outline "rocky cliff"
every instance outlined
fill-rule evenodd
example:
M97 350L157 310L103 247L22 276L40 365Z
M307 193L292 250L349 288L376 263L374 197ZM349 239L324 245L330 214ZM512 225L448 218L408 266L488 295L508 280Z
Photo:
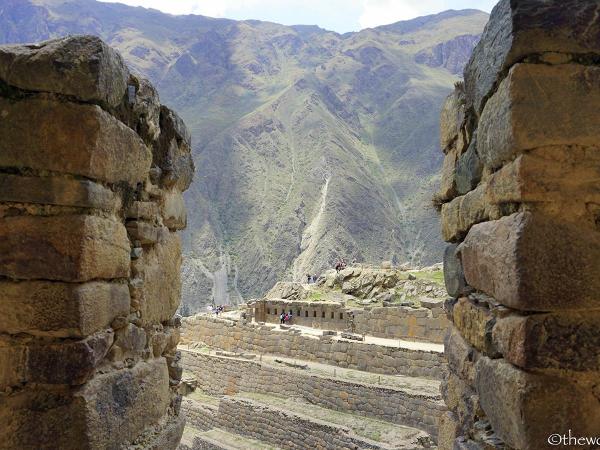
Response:
M219 303L236 302L240 297L259 296L279 279L293 279L328 268L338 256L370 264L386 260L428 265L441 260L441 242L437 236L438 219L428 200L436 187L441 157L437 151L439 106L452 87L479 36L488 15L477 11L454 11L343 35L313 27L290 27L258 21L235 21L194 16L169 16L156 11L84 0L0 0L0 42L30 41L72 33L98 34L123 54L129 65L155 83L163 100L177 108L193 134L197 176L186 196L189 207L189 230L184 239L184 296L192 311L213 298Z
M180 398L176 391L181 374L177 349L180 322L173 317L180 303L181 244L177 231L185 227L186 219L182 196L193 176L189 136L183 123L173 111L161 105L152 84L130 73L119 54L94 36L77 36L28 45L0 46L0 331L0 449L88 449L115 448L176 449L185 423L179 414Z

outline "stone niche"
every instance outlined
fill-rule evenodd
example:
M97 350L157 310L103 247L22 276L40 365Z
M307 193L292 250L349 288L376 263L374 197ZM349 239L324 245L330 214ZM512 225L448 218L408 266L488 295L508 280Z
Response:
M446 285L451 298L446 304L447 316L453 323L445 345L450 368L441 389L449 409L440 422L439 449L505 449L534 450L555 448L559 438L563 448L574 448L573 438L597 437L600 431L600 130L600 23L597 19L598 1L501 0L495 8L465 71L463 80L445 102L441 117L441 145L445 155L440 193L443 237L451 243L444 256ZM580 440L578 448L592 448Z
M180 321L173 317L179 304L181 249L177 232L187 224L181 193L189 186L193 173L189 134L175 113L162 105L152 85L130 73L120 55L94 36L77 36L34 44L0 47L0 425L0 447L9 449L96 449L119 448L176 449L184 427L177 390L181 373L177 351Z

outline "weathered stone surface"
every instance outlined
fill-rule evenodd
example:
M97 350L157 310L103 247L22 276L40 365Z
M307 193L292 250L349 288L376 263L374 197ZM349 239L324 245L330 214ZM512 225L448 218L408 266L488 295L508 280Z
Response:
M442 150L446 153L459 135L461 126L464 119L464 94L462 89L456 88L446 99L442 107L440 118L440 143Z
M44 42L36 44L0 46L0 79L12 86L26 90L47 92L72 96L80 100L114 107L122 101L125 94L129 72L120 55L95 36L73 36Z
M74 215L45 217L37 216L21 216L0 218L0 274L11 278L22 279L43 279L79 282L94 279L104 279L123 278L129 276L130 250L129 242L124 226L119 222L95 216Z
M459 430L466 433L471 428L473 424L482 414L478 396L473 387L450 370L446 375L440 386L440 390L443 398L446 404L451 411L456 414L459 422Z
M598 181L600 177L600 150L596 147L568 146L552 146L534 149L518 156L515 160L495 172L488 182L488 188L486 194L490 203L498 204L512 202L544 202L555 201L572 203L575 198L581 202L593 202L600 203L600 189Z
M454 442L459 430L458 418L455 413L448 411L440 416L438 436L438 450L453 450Z
M136 94L135 101L130 111L131 116L128 122L131 121L130 127L136 129L139 134L147 145L152 145L159 139L160 131L160 111L161 107L158 94L153 85L147 80L132 76L131 80L136 88Z
M465 279L461 261L458 256L457 251L458 244L449 244L444 251L443 266L443 270L445 286L448 293L451 297L456 298L469 293L470 289L467 284Z
M0 341L0 389L9 386L14 386L24 383L38 383L79 385L85 383L93 374L96 367L106 354L113 341L113 332L102 331L80 341L46 344L42 341L31 341L23 342L6 339Z
M153 150L153 163L161 169L161 186L168 188L175 188L182 192L186 190L189 186L193 177L194 169L194 164L191 155L191 137L187 128L179 116L174 112L165 106L161 106L160 115L160 122L161 132L159 140Z
M449 369L470 385L474 387L475 373L475 364L479 356L478 352L469 345L455 328L451 327L445 340L445 355L448 361L448 365Z
M489 309L483 306L475 304L467 298L464 297L459 299L453 308L453 321L454 325L461 333L466 340L479 351L492 357L496 356L497 352L492 341L492 330L495 323L495 319Z
M27 167L40 170L47 170L76 175L80 175L112 183L123 181L134 184L144 180L147 176L151 161L151 153L138 135L132 130L97 106L71 103L64 103L41 97L30 97L16 102L0 98L0 134L3 138L0 142L0 167Z
M68 450L91 450L85 436L86 418L79 407L75 405L69 390L65 387L58 387L52 389L26 390L10 395L3 395L1 399L2 405L0 409L0 440L4 449L40 449L49 450L53 448L58 448Z
M148 249L139 260L143 265L143 284L141 288L141 308L142 320L150 322L162 322L171 318L178 308L180 301L181 284L180 280L181 248L179 236L173 233L168 233L163 241Z
M180 230L185 228L187 223L187 215L184 200L180 191L172 190L164 193L161 206L161 212L164 224L171 230Z
M184 429L186 421L183 415L169 417L169 421L161 428L150 436L149 439L145 440L143 447L146 450L173 450L181 448L179 445ZM140 441L139 440L136 440L136 444Z
M1 281L0 289L0 332L13 334L24 333L35 335L50 335L60 337L84 337L109 325L115 316L129 314L129 292L125 284L94 282L80 284L40 281L14 282Z
M129 219L136 219L155 220L158 214L158 206L155 202L133 201L126 211L126 217Z
M163 239L168 234L168 230L164 227L156 226L147 222L135 220L127 222L126 226L127 232L133 241L137 241L142 245L146 245L155 244Z
M600 67L571 64L555 66L540 64L518 64L512 67L508 75L501 83L497 91L488 101L482 113L478 130L477 151L485 165L495 168L512 159L514 155L533 148L554 145L574 145L593 146L597 144L597 132L598 128L597 107L600 103L600 93L597 87L600 83Z
M457 156L457 149L454 147L449 149L446 155L445 155L441 173L440 186L437 195L438 199L442 201L446 201L454 198L457 194L455 176Z
M600 237L597 232L582 229L573 224L559 224L542 215L527 212L510 215L499 220L476 225L472 228L460 249L460 253L467 282L473 287L482 291L498 300L502 304L516 309L536 311L593 308L598 308L600 300L597 294L600 288Z
M129 357L133 359L141 357L147 344L147 334L144 329L133 324L129 323L125 327L118 329L115 333L115 341L110 351L109 358L114 361L122 361Z
M474 190L443 205L441 212L442 235L445 240L453 242L457 241L464 237L472 226L478 223L491 219L500 217L500 213L498 207L489 203L486 196L487 186L484 184L479 186Z
M118 197L110 190L99 184L86 180L77 180L60 177L30 177L5 174L0 174L0 201L10 202L44 204L102 209L108 211L114 210L120 203Z
M506 70L526 56L552 52L561 53L598 54L598 42L600 42L600 25L596 19L597 1L583 2L579 0L566 0L559 2L550 2L542 0L525 0L519 1L501 0L493 10L490 19L478 44L475 48L464 72L467 108L474 107L476 112L480 113L486 100ZM560 98L558 94L550 97ZM536 100L543 100L540 96Z
M493 339L499 350L507 361L517 366L528 370L535 369L554 369L576 371L600 371L600 360L597 355L600 347L600 331L598 327L600 320L600 310L581 312L565 312L558 314L513 315L502 318L498 320L493 330Z
M475 133L470 143L466 152L459 156L456 166L455 177L456 189L459 195L465 194L475 188L479 183L482 177L483 165L476 150L477 140L477 134Z
M2 397L3 406L0 410L0 436L3 448L46 449L58 448L68 450L89 450L103 448L119 448L134 440L146 429L159 422L166 412L170 402L167 367L164 358L140 363L131 368L119 370L99 375L73 393L59 386L51 390L43 388L37 391L26 390Z
M600 428L600 409L591 387L585 387L567 379L538 375L520 370L501 359L493 360L482 356L477 363L477 371L476 384L480 399L481 405L496 433L509 447L527 450L555 448L548 443L548 437L554 433L566 433L569 429L574 436L594 436Z
M164 416L170 403L170 393L168 385L168 372L164 357L148 362L140 362L131 369L117 371L97 376L87 384L76 396L87 419L87 435L91 448L113 448L136 439L147 426L159 421Z

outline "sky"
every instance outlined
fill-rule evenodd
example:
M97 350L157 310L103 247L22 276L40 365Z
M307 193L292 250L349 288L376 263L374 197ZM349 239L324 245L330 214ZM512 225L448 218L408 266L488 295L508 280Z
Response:
M497 0L101 0L99 1L124 3L133 6L140 6L157 9L172 14L198 14L207 16L240 20L247 19L254 19L279 23L286 25L302 24L313 25L342 33L387 24L420 16L439 12L449 9L459 9L472 8L490 12Z

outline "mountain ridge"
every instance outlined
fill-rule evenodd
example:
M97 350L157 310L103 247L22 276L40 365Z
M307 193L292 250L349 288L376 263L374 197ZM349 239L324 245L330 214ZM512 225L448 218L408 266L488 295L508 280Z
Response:
M193 134L196 178L187 194L189 230L185 235L184 300L195 311L212 298L219 304L260 295L279 279L304 277L305 273L319 273L339 257L376 264L382 260L426 265L440 260L442 244L438 236L438 218L429 201L437 182L441 158L438 151L438 111L443 99L450 91L482 30L488 15L477 11L445 13L341 35L331 31L257 21L237 21L193 15L174 16L141 8L83 0L36 0L32 2L0 1L0 42L44 39L67 33L96 33L121 52L130 66L156 85L163 101L181 113Z

